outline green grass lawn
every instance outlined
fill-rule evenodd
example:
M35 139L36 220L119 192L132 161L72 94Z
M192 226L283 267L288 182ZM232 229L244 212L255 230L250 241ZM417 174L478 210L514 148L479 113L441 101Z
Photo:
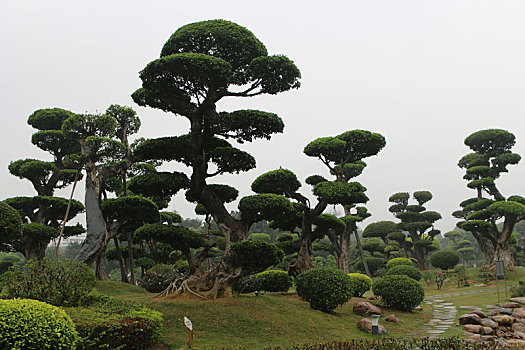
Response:
M156 349L185 349L188 341L188 332L183 324L183 317L187 316L193 323L195 334L193 348L198 349L237 347L249 349L261 349L267 346L290 346L298 344L324 342L362 338L372 338L373 336L357 328L357 322L363 317L352 312L353 305L359 300L364 299L353 298L346 304L337 308L334 314L326 314L309 308L309 304L301 300L294 294L268 293L264 296L244 295L231 299L222 299L211 301L176 299L154 299L155 294L149 293L140 288L117 282L97 282L97 291L123 299L137 301L163 313L165 318L162 343ZM423 311L405 312L383 309L384 316L394 313L400 320L399 325L379 321L388 328L388 336L401 337L418 330L433 317L432 306L422 304ZM446 301L457 305L480 306L497 303L497 294L493 287L467 287L457 288L454 282L446 282L442 290L437 290L436 286L427 286L423 283L426 295L442 294L484 288L488 293L463 296L446 297ZM508 287L515 285L518 278L525 276L525 268L519 268L508 274ZM464 336L462 328L458 326L449 329L443 336ZM475 280L476 271L470 269L471 279ZM501 283L500 298L504 299L503 283ZM458 317L468 310L458 310Z

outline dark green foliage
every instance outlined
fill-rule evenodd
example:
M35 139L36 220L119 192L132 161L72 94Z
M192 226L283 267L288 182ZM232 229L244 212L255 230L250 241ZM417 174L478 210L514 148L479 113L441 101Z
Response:
M378 272L385 267L385 259L376 257L366 257L365 259L367 263L369 270L372 275L376 275L377 271ZM355 269L360 272L363 273L365 272L363 263L361 260L357 260L354 265Z
M313 192L319 199L325 201L329 204L334 204L349 205L359 203L365 203L368 201L368 197L363 193L367 189L357 182L352 182L348 183L344 182L321 182L316 185Z
M427 191L415 191L413 194L413 196L419 204L421 206L425 203L432 199L433 196L432 196L431 192Z
M87 308L81 308L77 307L65 309L73 321L80 336L78 347L76 348L86 350L111 349L129 349L144 350L150 348L152 344L159 340L162 331L163 317L161 313L145 307L139 304L106 297L94 303Z
M413 266L413 261L407 258L398 257L400 258L394 258L387 261L386 266L387 270L395 266L404 265L409 266Z
M305 182L310 185L313 186L317 185L319 183L329 181L322 176L318 175L311 175L305 179Z
M292 284L292 280L286 271L274 270L269 270L256 274L259 280L260 286L260 290L271 292L287 292L291 288Z
M421 280L422 276L422 275L421 271L417 268L413 266L403 265L396 265L398 266L393 266L387 270L386 275L405 275L417 281Z
M264 241L269 243L271 240L270 235L265 233L251 233L247 238L247 240L255 240Z
M521 216L525 215L525 205L515 201L499 201L491 204L487 209L490 212L503 216L509 215L516 216Z
M213 191L219 198L223 203L227 203L232 202L238 197L239 191L233 187L228 185L216 184L207 185L207 188ZM194 193L190 188L185 195L187 200L191 202L197 202L197 198Z
M424 291L421 285L415 280L407 276L401 275L387 275L389 276L384 276L374 281L372 288L375 296L380 296L383 303L387 306L402 311L411 311L423 301L424 297Z
M250 142L254 139L261 138L269 139L271 134L278 133L282 133L284 128L284 123L276 114L254 110L240 110L229 113L225 112L218 113L218 119L214 128L215 133L226 138L234 138L238 143Z
M433 253L430 257L430 261L433 267L439 268L443 270L447 270L452 268L459 263L459 258L456 253L450 251L446 251L437 251Z
M159 222L160 218L157 205L152 200L139 196L121 196L123 197L112 198L102 201L102 211L106 220L106 221L115 220L128 227L127 228L132 230L140 226L145 223L150 223Z
M39 301L26 299L4 300L0 299L0 348L14 350L65 349L74 349L78 340L78 334L71 319L62 309Z
M509 152L512 147L515 143L515 136L511 133L507 131L499 129L489 129L487 130L481 130L470 135L465 139L464 143L474 151L479 154L487 154L487 156L492 157Z
M283 250L286 256L294 253L297 253L299 249L299 241L300 240L296 239L294 240L290 240L280 241L276 243L276 246Z
M393 232L398 232L399 230L395 222L389 221L382 221L373 223L367 225L363 232L363 237L378 237L384 240L387 238L387 235Z
M350 277L342 271L335 268L315 268L302 273L297 277L296 284L297 294L304 300L310 303L311 308L329 313L333 311L337 306L345 304L352 297L353 293L352 281Z
M186 251L190 248L199 248L207 245L207 243L203 236L199 233L186 228L182 226L169 225L158 223L147 224L139 228L135 231L135 238L142 240L146 240L153 239L158 242L162 242L170 245L175 249Z
M289 200L285 197L280 195L268 193L269 194L264 193L255 195L243 197L239 203L239 210L241 211L243 219L249 222L255 222L263 220L270 220L276 217L286 217L292 214L293 208Z
M181 273L172 265L159 264L154 266L148 270L146 272L139 283L140 286L144 288L148 291L154 293L158 293L166 289L171 283L177 279L182 277Z
M26 298L39 300L48 303L59 306L76 306L81 304L94 287L95 283L95 276L93 272L87 265L80 263L71 261L51 260L45 258L40 260L28 260L24 266L15 266L3 276L6 278L5 283L6 292L9 298Z
M243 277L238 280L237 281L233 288L235 292L240 293L253 293L253 292L261 290L261 280L258 275L259 274L253 274L255 275L251 275Z
M245 275L257 273L262 271L269 267L278 264L284 257L284 252L275 245L262 241L245 241L232 244L231 248L230 248L233 254L232 261L234 266L241 267Z
M172 212L168 212L162 211L164 212L159 212L160 218L160 222L162 223L171 224L182 223L183 219L181 215L177 213Z
M362 297L364 293L371 289L372 283L372 279L366 275L359 273L350 273L349 276L351 279L353 294L354 297Z
M251 186L252 190L257 193L271 193L288 196L296 192L301 186L301 185L296 176L293 172L287 169L279 169L267 172L266 172L255 179Z
M187 188L189 184L189 180L185 174L178 172L156 172L152 173L148 173L143 175L136 176L129 180L128 187L132 192L138 194L148 197L159 196L159 197L166 196L170 196L176 194L180 189Z
M37 212L46 219L46 223L55 227L59 227L58 222L64 219L68 204L68 200L64 198L47 196L36 196L32 197L15 197L7 199L4 201L19 211L23 217L29 219L26 221L31 221L30 218L34 217L35 212ZM72 200L69 214L69 218L72 218L84 210L83 204L76 200Z
M60 130L64 121L70 117L74 115L74 113L63 109L57 108L50 108L48 109L43 109L37 110L30 115L27 121L27 123L36 129L41 130Z
M22 236L22 221L19 214L15 209L5 202L0 201L0 251L7 249L6 245L18 239Z
M511 297L525 297L525 278L521 278L518 282L518 285L514 287L511 287Z

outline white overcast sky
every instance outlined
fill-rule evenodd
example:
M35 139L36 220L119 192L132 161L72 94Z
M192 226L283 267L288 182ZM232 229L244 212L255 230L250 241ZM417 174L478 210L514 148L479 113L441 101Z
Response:
M453 229L455 219L450 216L461 201L474 195L466 186L462 170L457 167L458 159L470 151L462 142L471 133L486 128L501 128L512 132L518 137L514 152L525 156L525 0L459 0L237 1L130 1L0 0L0 199L35 193L29 182L10 175L7 168L10 161L25 158L50 160L50 156L31 144L30 137L35 130L26 124L27 118L35 109L59 107L78 112L102 112L112 103L132 106L142 119L141 137L156 137L186 133L189 127L185 119L133 104L130 94L141 85L137 74L148 62L157 58L164 43L175 30L184 24L209 19L226 19L247 27L266 45L270 54L284 54L293 60L302 72L302 88L282 94L245 99L227 99L217 106L223 110L253 108L277 113L285 121L285 132L268 141L261 140L239 147L254 154L258 167L239 176L226 176L216 181L234 185L245 195L250 194L250 182L263 172L281 167L293 170L302 181L311 174L329 175L320 162L303 154L304 145L317 137L334 136L347 130L364 129L380 133L387 138L387 146L379 155L367 160L368 166L357 180L367 187L370 200L367 206L373 215L365 223L394 219L388 211L388 197L395 192L429 190L435 195L426 207L444 215L437 225L443 232ZM503 195L525 194L525 160L497 180ZM186 217L195 216L180 194L169 205ZM83 200L83 184L75 197ZM68 198L69 189L56 193ZM306 184L302 192L311 193Z

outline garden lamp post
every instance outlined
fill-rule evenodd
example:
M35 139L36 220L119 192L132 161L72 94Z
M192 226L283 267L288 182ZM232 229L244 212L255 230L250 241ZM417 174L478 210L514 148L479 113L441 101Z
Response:
M372 334L374 335L378 335L379 331L378 324L378 322L380 315L376 314L374 314L370 316L372 324Z

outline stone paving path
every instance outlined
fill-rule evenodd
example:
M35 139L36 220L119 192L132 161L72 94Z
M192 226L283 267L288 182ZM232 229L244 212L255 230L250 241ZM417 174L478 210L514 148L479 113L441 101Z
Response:
M453 303L446 302L446 297L468 295L492 292L496 290L494 287L489 289L483 289L460 292L447 293L443 294L429 296L424 299L424 303L433 307L433 318L416 331L409 334L411 336L427 336L430 338L435 338L439 336L451 327L457 323L457 309ZM482 310L479 307L459 306L459 309L478 310Z

